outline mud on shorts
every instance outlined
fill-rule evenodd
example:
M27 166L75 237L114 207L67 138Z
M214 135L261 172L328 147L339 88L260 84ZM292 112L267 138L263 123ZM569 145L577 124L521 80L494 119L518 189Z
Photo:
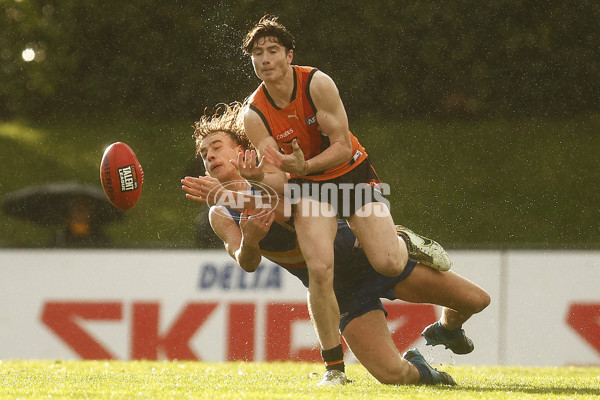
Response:
M293 178L289 180L288 187L296 187L300 192L302 197L309 197L313 199L331 204L337 215L343 218L347 218L353 215L363 206L371 202L381 202L385 204L389 207L389 203L384 195L389 194L389 187L381 182L378 177L368 158L366 159L350 171L345 174L335 178L323 181L315 181L303 178ZM298 192L290 194L293 196L298 196ZM291 203L294 204L293 198Z

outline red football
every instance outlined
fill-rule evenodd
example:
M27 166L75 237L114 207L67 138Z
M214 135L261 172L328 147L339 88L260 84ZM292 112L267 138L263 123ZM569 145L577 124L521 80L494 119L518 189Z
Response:
M126 210L132 208L137 202L141 194L144 174L141 165L132 149L126 144L122 142L116 142L106 148L100 166L100 176L103 189L110 202L116 207L122 210Z

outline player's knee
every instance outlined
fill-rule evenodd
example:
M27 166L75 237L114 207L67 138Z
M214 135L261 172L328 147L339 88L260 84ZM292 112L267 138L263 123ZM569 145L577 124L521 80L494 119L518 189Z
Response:
M370 260L372 265L375 270L383 275L391 277L400 275L403 271L406 264L408 260L408 256L392 257L385 257L381 256L376 258L374 262Z
M485 290L481 289L471 294L470 301L468 306L468 310L464 310L471 314L475 314L480 312L484 310L490 304L491 300L490 296Z
M323 262L315 262L307 265L309 276L309 285L314 287L329 286L333 281L333 266Z
M478 294L476 306L476 311L473 313L477 313L482 311L487 307L488 307L491 301L491 298L488 292L482 289L481 289L479 293Z

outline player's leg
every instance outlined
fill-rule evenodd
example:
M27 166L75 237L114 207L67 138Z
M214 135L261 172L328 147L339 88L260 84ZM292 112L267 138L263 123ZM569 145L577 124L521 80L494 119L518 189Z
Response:
M396 285L394 291L396 297L407 302L436 304L444 307L440 320L426 328L423 333L429 344L444 344L457 354L465 354L473 351L473 343L465 336L462 326L472 315L485 309L490 304L490 296L485 290L467 279L451 271L439 272L418 263L415 268L407 278Z
M333 363L344 360L340 345L339 327L340 315L337 300L333 289L334 269L334 241L337 230L337 220L329 204L306 198L302 198L296 207L294 215L296 232L300 249L305 259L309 274L308 296L311 314L317 335L323 351L324 360L328 366L328 370L338 368L343 371L343 363L337 366ZM322 209L319 207L324 207L325 211L329 211L330 215L314 211ZM339 358L339 360L332 360L332 358ZM339 357L334 356L339 353Z
M415 384L419 382L419 373L415 366L402 359L392 339L383 310L373 310L350 321L344 330L343 336L347 344L361 364L380 382L386 384Z
M401 274L407 262L409 257L433 268L440 270L446 270L450 268L451 263L444 250L437 242L423 237L403 227L396 227L391 216L388 201L383 197L386 185L381 183L375 171L368 160L366 160L342 178L341 185L351 183L352 189L348 192L344 190L338 191L339 201L338 210L345 219L357 238L372 267L381 274L388 276L397 276Z
M393 342L384 314L382 310L372 310L351 320L345 328L343 332L344 339L359 361L379 382L386 384L445 384L452 385L456 384L450 375L432 368L417 350L411 350L401 357Z
M397 298L411 303L428 303L440 305L447 308L443 323L450 329L458 328L474 314L480 312L489 305L490 297L486 291L474 283L452 271L437 271L417 263L415 268L409 276L395 286L394 293Z
M347 222L357 238L364 252L373 268L380 273L387 276L396 276L401 274L408 260L408 254L406 245L403 241L399 241L395 225L388 208L384 203L378 202L369 202L361 207L356 213L347 218Z

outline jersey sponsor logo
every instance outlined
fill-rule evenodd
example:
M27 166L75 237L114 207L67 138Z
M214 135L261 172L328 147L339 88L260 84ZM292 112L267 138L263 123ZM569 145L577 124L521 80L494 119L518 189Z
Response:
M293 134L294 132L293 128L291 128L287 130L280 134L278 134L274 137L278 140L281 140L286 138L287 137Z

